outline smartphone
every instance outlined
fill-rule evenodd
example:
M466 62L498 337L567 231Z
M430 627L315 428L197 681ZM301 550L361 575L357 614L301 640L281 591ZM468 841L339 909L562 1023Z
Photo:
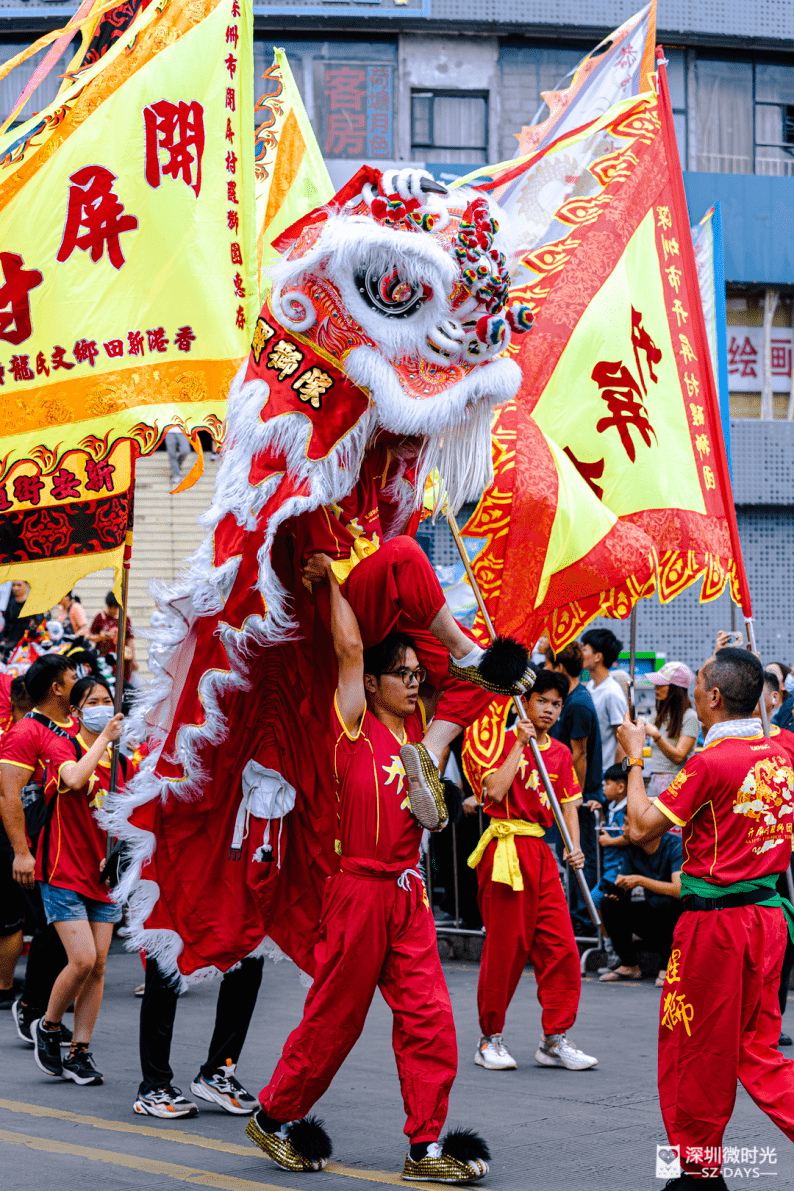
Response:
M622 896L624 891L611 880L601 877L601 887L607 895Z

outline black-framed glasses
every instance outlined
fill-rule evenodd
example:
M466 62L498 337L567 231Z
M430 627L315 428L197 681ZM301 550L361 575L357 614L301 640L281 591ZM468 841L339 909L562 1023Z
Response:
M407 667L402 667L391 671L385 671L384 674L399 676L405 686L410 686L415 679L419 686L425 681L427 674L426 669L422 668L411 669Z

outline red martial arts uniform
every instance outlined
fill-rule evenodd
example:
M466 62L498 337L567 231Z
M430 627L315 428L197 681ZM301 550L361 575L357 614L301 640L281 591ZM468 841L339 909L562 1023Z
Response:
M456 1036L449 996L439 960L434 922L417 864L422 829L409 811L399 750L402 743L421 740L424 728L418 712L406 719L404 741L400 741L368 710L356 735L349 733L333 704L332 751L338 799L337 851L341 858L341 870L327 881L323 903L320 940L315 949L315 978L307 998L302 1021L289 1037L270 1083L259 1094L263 1111L274 1120L291 1121L304 1117L326 1090L360 1035L377 987L393 1012L393 1045L407 1118L405 1132L412 1142L436 1141L446 1118L449 1093L457 1070Z
M777 1050L781 1024L778 990L787 930L782 909L750 905L684 912L676 927L660 1008L658 1079L661 1109L670 1144L680 1146L681 1168L699 1177L704 1168L720 1167L722 1138L733 1109L738 1078L749 1094L790 1139L794 1140L794 1064ZM719 887L784 871L791 859L794 776L788 754L775 742L758 735L717 739L689 760L654 805L683 829L684 873Z
M502 835L499 824L517 821L544 829L552 825L553 815L530 749L527 745L510 789L501 803L484 799L483 810L493 820L488 832L495 832L477 865L478 899L486 933L478 984L478 1005L481 1034L488 1037L503 1031L506 1013L528 959L533 963L544 1033L565 1033L575 1022L581 990L579 957L566 901L555 859L541 835ZM463 749L463 764L471 787L479 798L485 779L501 767L515 743L515 726L505 728L513 709L508 701L500 700L466 732ZM540 749L560 804L581 799L569 749L549 736ZM514 841L521 877L509 883L493 878L497 848L507 848Z

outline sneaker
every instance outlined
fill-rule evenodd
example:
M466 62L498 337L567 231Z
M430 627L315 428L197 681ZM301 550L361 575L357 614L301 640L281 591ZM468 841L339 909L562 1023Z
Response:
M78 1045L76 1049L62 1060L62 1073L65 1079L69 1079L80 1085L101 1085L104 1081L103 1076L94 1065L91 1053L82 1046Z
M426 748L421 744L410 743L401 747L400 756L405 773L411 812L422 826L431 831L439 831L447 824L449 816L445 801L442 781L437 767Z
M143 997L145 990L145 983L142 983L134 988L134 995L137 997Z
M62 1077L62 1062L60 1050L61 1043L60 1030L56 1031L42 1030L42 1017L31 1024L31 1033L34 1043L34 1059L40 1070L49 1075L57 1077Z
M543 1037L535 1054L535 1059L538 1064L551 1067L561 1067L571 1070L582 1070L591 1068L596 1066L598 1062L597 1058L585 1054L567 1039L566 1034L555 1034Z
M418 1160L411 1159L410 1152L406 1159L401 1177L407 1181L466 1184L475 1182L485 1177L489 1171L490 1152L482 1138L472 1130L451 1130L442 1141L429 1144L426 1156Z
M239 1115L248 1115L257 1109L259 1105L258 1099L249 1093L237 1079L235 1073L236 1064L227 1059L225 1067L217 1069L209 1078L200 1072L190 1086L191 1093L207 1101L217 1104L229 1113Z
M70 1048L73 1040L73 1032L61 1022L61 1039L60 1044L62 1048Z
M137 1098L133 1105L133 1110L142 1115L149 1115L162 1118L171 1118L180 1117L189 1118L196 1117L199 1111L197 1105L183 1097L179 1089L170 1084L162 1088L149 1091L139 1091Z
M501 1034L496 1034L490 1037L486 1036L481 1037L474 1059L475 1064L491 1070L499 1070L516 1069L517 1065L504 1044Z
M34 1047L34 1040L31 1031L31 1022L35 1020L40 1015L36 1012L36 1017L31 1017L29 1010L22 1006L20 997L13 1004L11 1010L12 1015L19 1038L29 1046Z
M784 1046L792 1046L792 1038L785 1033L781 1033L779 1038L778 1045L779 1047Z
M282 1124L277 1130L261 1109L249 1121L246 1127L246 1135L270 1158L284 1170L295 1172L319 1171L324 1169L332 1152L331 1140L322 1122L313 1116Z

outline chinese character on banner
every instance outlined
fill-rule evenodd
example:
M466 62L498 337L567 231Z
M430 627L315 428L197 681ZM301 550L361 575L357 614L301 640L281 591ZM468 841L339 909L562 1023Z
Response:
M63 500L80 499L80 482L77 475L66 468L62 467L52 475L52 484L51 495L56 500Z
M147 330L147 344L149 352L165 352L170 341L165 336L164 328L162 326L157 328Z
M657 437L649 420L643 398L648 390L640 355L644 354L649 383L659 383L653 367L661 362L662 353L644 327L642 314L631 307L631 344L639 377L639 383L630 370L622 361L600 361L592 370L591 377L601 390L601 397L606 403L609 416L600 419L595 426L598 434L612 428L616 429L623 447L632 463L636 461L636 448L630 429L635 428L646 446L651 447L651 437Z
M392 156L393 93L392 83L393 75L391 65L367 66L367 128L368 156L374 158Z
M63 238L56 257L59 262L67 261L76 247L86 251L90 250L91 259L94 263L101 259L106 243L110 262L118 271L125 263L119 238L122 233L138 229L137 216L123 214L124 206L112 190L117 176L103 166L89 165L71 175L66 218Z
M35 375L30 367L30 359L28 355L12 355L9 366L14 380L17 381L35 379Z
M85 487L89 491L99 492L104 489L111 493L113 489L113 475L115 468L108 460L96 461L89 458L86 462L86 474L87 478Z
M326 65L324 90L328 102L322 106L326 124L323 150L327 155L335 157L366 157L367 119L367 71L366 66Z
M202 175L201 168L205 142L204 111L202 104L196 101L188 103L182 99L177 103L161 100L143 109L145 136L145 177L152 189L160 186L161 174L169 176L175 180L179 178L199 197ZM160 159L161 151L169 155L164 164Z
M182 352L190 352L191 348L191 344L195 341L196 337L189 325L179 327L174 338L174 345Z
M41 492L45 485L39 476L20 475L13 480L14 499L21 503L30 503L34 505L39 505Z
M770 371L772 376L792 377L792 345L790 340L772 339L770 345Z
M42 283L42 274L37 270L23 270L23 257L10 252L0 252L0 265L2 269L3 283L0 287L0 338L16 346L20 344L32 334L29 292Z
M760 369L758 365L758 352L751 342L749 336L745 336L743 342L739 342L735 335L732 335L728 348L728 367L729 375L737 374L742 377L758 378L760 384Z

